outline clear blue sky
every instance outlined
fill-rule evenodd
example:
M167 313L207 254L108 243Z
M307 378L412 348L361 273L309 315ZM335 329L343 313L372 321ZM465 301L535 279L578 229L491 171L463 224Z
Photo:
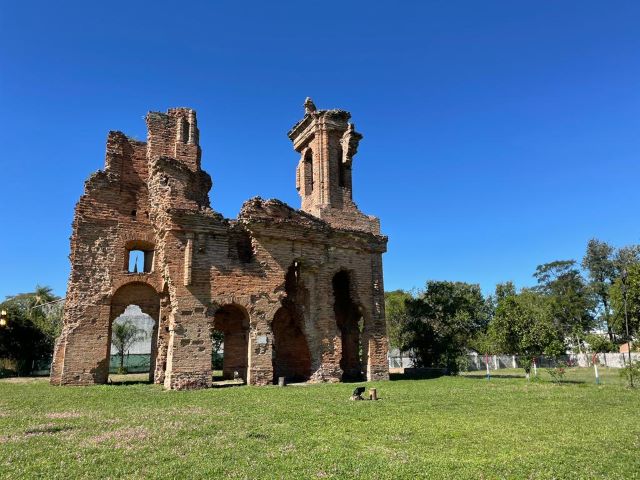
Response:
M120 130L144 140L146 111L186 105L198 111L204 167L213 177L212 208L234 218L244 200L256 195L279 198L296 207L300 206L293 179L298 158L285 134L302 115L303 98L310 95L319 107L351 110L357 127L365 136L354 162L354 198L364 212L379 216L390 243L384 259L386 289L421 287L427 279L448 279L479 283L489 293L497 281L514 280L518 286L531 285L535 265L556 259L581 258L588 239L594 236L618 245L640 242L640 3L636 1L455 2L450 0L421 2L181 2L2 2L0 14L0 297L32 289L38 283L52 286L57 294L65 295L73 208L90 173L103 167L107 131Z

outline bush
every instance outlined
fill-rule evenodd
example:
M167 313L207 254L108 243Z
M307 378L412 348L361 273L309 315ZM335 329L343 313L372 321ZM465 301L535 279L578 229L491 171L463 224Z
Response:
M640 361L636 361L628 364L624 367L620 369L619 375L626 380L629 387L637 386L640 381Z
M564 379L566 371L566 365L562 362L558 362L555 368L546 369L547 373L551 376L553 382L557 384L561 383Z

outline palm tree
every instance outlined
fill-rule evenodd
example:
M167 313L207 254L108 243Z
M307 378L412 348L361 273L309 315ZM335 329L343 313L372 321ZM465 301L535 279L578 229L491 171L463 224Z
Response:
M36 285L34 292L28 294L27 304L28 310L28 315L32 322L40 328L53 342L59 333L59 323L61 311L57 309L52 310L49 304L59 299L53 292L52 288L47 286Z
M112 329L112 345L118 350L120 357L120 365L118 373L125 373L124 364L124 355L135 342L143 340L146 338L146 332L142 329L138 327L129 320L127 320L121 323L114 323Z

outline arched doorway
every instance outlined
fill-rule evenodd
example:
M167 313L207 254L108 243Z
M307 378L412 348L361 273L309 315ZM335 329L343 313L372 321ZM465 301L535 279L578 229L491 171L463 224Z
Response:
M285 377L287 382L303 382L309 379L311 372L311 358L306 338L303 329L303 306L306 293L300 277L300 264L296 261L288 270L285 279L285 286L286 296L282 302L282 307L278 309L274 316L272 324L272 330L274 338L273 367L274 383L278 381L278 377Z
M234 379L236 374L246 382L247 378L248 356L249 318L245 309L235 304L229 304L221 307L215 312L214 317L212 334L212 338L214 345L214 350L213 355L218 354L222 356L222 379ZM216 352L216 345L221 351Z
M343 371L343 381L359 381L364 379L363 367L366 362L362 339L364 328L364 320L361 309L352 298L351 290L352 286L348 271L339 271L332 280L334 299L334 310L337 326L341 333L342 353L340 367Z
M152 287L144 283L131 283L120 287L112 297L111 304L108 341L109 361L109 373L148 373L148 380L153 383L157 345L158 320L160 305L159 295ZM123 366L125 371L120 371Z

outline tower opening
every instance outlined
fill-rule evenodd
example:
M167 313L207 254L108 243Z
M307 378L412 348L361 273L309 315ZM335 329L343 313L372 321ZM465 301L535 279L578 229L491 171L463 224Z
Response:
M297 261L289 267L285 279L285 286L286 296L273 318L272 329L274 337L273 370L273 380L276 384L280 376L285 378L287 382L303 382L309 379L311 372L311 357L304 331L304 320L303 311L307 292L302 283L300 275L300 265Z
M314 188L314 183L313 158L313 153L310 148L305 154L304 161L304 173L305 191L305 195L309 195L313 192Z
M332 282L334 297L334 310L337 326L341 333L342 352L340 367L343 371L343 381L359 381L364 379L363 365L364 353L362 342L362 334L364 330L364 321L360 307L353 300L351 294L351 284L348 272L340 271L334 277Z

